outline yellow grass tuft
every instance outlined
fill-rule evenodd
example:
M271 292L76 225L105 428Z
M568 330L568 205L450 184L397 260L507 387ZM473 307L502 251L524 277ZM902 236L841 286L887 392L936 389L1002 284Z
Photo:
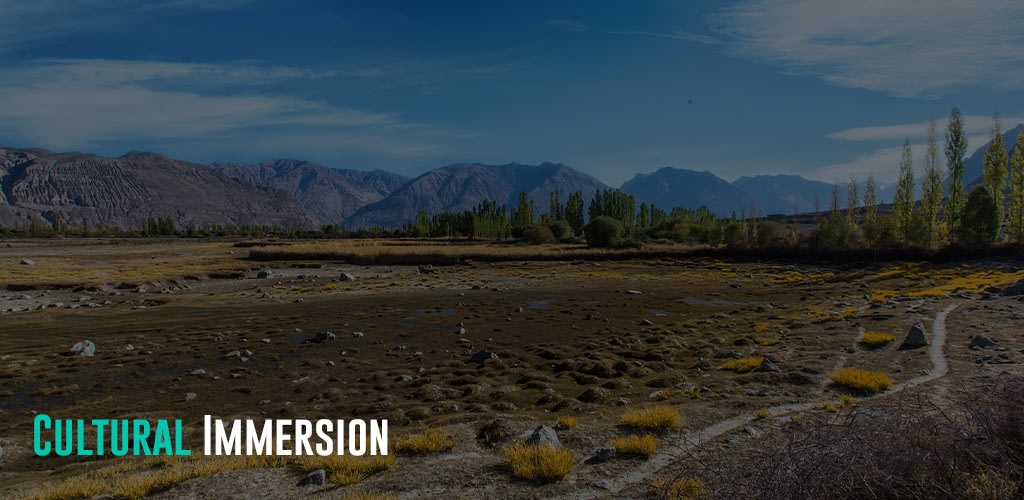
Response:
M524 479L546 481L555 481L564 478L571 470L574 464L572 453L562 448L555 448L549 445L536 445L520 442L510 445L505 452L506 464L511 471L513 476Z
M864 334L860 341L861 344L870 347L881 347L895 340L895 336L889 333L868 331Z
M759 336L754 339L756 343L762 346L770 346L778 344L780 341L777 337L771 337Z
M668 406L655 406L647 408L628 411L622 418L622 424L631 427L645 429L656 432L662 432L674 427L679 426L681 420L677 410Z
M844 406L852 406L856 404L856 399L852 395L843 393L840 397L840 403Z
M653 480L650 486L651 491L651 495L659 498L667 498L675 500L693 500L710 498L710 495L705 485L700 479L692 477L678 477L674 478L658 477Z
M771 415L770 411L766 408L762 408L757 410L754 414L755 418L760 419L764 419L770 417Z
M622 455L634 455L648 457L652 455L657 449L657 440L653 435L637 436L634 435L622 438L615 438L610 440L610 444L615 448L617 454Z
M763 357L748 357L746 358L734 359L726 361L720 365L719 369L729 370L741 373L749 372L755 370L760 367L763 361Z
M455 441L440 429L436 428L428 428L423 433L405 437L400 437L395 440L394 447L396 453L403 454L421 454L432 453L451 450L455 445Z
M827 411L831 413L836 413L839 411L839 407L835 404L831 402L826 402L823 404L823 408Z
M852 368L844 368L833 372L830 376L831 380L838 385L843 386L856 391L869 392L879 392L888 388L892 383L891 378L884 373Z
M334 455L322 457L318 456L307 456L299 457L296 461L299 467L307 473L317 469L326 469L330 482L343 486L355 484L372 475L389 469L395 460L395 454L371 456Z
M556 417L556 426L561 429L571 429L577 426L578 422L576 418L568 415L560 415Z

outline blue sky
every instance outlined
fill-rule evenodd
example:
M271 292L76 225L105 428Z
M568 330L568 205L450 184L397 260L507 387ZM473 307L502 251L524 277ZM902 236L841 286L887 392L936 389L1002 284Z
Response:
M729 180L745 175L788 173L835 183L872 174L883 183L896 177L903 139L911 139L920 172L927 120L936 118L942 131L951 106L957 105L966 116L971 151L986 141L993 111L1000 111L1006 129L1024 120L1024 3L1007 0L820 0L666 1L416 1L400 2L185 0L162 2L112 1L0 0L0 144L119 155L131 150L153 151L196 162L297 158L341 168L386 169L412 176L452 162L519 163L564 162L612 185L664 166L709 170Z

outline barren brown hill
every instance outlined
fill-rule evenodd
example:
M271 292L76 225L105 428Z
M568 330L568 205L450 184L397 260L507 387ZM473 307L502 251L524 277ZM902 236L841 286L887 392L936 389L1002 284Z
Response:
M259 187L280 189L287 192L322 222L326 224L339 224L361 207L380 201L409 181L407 177L382 170L364 171L345 169L336 169L313 163L295 160L269 160L257 164L243 163L211 163L213 169L230 177L239 179Z
M152 153L129 153L116 159L80 153L56 153L35 149L0 148L0 226L27 225L33 218L46 225L57 218L71 225L96 227L100 224L110 228L135 229L142 227L148 218L174 218L179 226L219 224L244 224L316 227L320 222L285 192L273 189L259 188L216 172L205 166L172 159Z

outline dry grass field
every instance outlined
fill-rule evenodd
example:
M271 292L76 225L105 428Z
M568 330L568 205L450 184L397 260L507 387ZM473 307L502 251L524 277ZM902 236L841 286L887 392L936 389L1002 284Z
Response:
M0 240L0 496L5 498L140 497L217 497L238 493L267 498L311 494L334 498L455 497L537 498L699 494L714 497L717 489L667 465L706 430L700 445L736 455L786 437L792 426L843 415L910 392L953 402L953 393L1006 372L1020 374L1024 343L1017 333L1024 303L993 292L1024 278L1013 263L977 262L938 266L925 263L823 264L734 262L690 257L669 248L623 250L612 256L582 247L457 245L411 241L333 241L246 247L221 240ZM32 417L38 412L61 418L182 418L192 450L200 450L203 415L227 418L388 419L393 454L386 460L320 463L279 458L85 459L32 456ZM910 326L920 321L930 334L937 314L955 304L946 321L948 376L917 383L935 368L926 348L898 350ZM520 436L542 424L558 429L562 453L518 444ZM328 468L334 483L319 487L296 487L306 470ZM95 357L64 356L72 345L87 338L97 344ZM976 333L989 336L998 347L972 351L967 344ZM613 459L593 460L599 446L621 449ZM333 332L335 339L315 343L318 332ZM477 363L470 358L483 351L492 352Z

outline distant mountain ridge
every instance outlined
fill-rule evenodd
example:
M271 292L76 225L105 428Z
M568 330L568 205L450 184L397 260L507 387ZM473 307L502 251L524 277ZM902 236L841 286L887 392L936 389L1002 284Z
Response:
M348 227L376 225L396 227L413 220L419 211L433 214L445 211L459 211L470 210L486 199L505 205L515 205L519 192L524 192L533 200L540 211L546 212L551 192L558 191L563 204L571 192L582 191L584 199L590 200L597 190L609 188L605 184L584 173L562 164L548 163L533 166L514 163L503 165L468 164L464 163L442 167L428 172L410 181L383 200L361 208L345 222Z
M306 208L312 215L325 224L341 224L353 213L363 206L382 200L409 181L407 177L382 170L364 171L332 168L305 161L278 159L255 164L243 163L214 163L210 165L215 171L260 187L280 189L288 193Z
M84 223L94 228L101 224L111 228L138 229L150 218L170 217L176 220L179 226L217 224L315 227L318 221L285 192L272 189L260 189L215 172L206 166L172 159L152 153L131 152L115 159L80 153L54 153L39 149L0 148L0 224L7 227L27 224L33 219L51 222L58 218L68 225L80 226Z
M751 205L751 198L746 193L708 171L701 172L671 167L664 167L654 172L647 174L638 174L621 185L622 191L635 197L638 204L647 203L667 211L677 206L688 208L697 208L705 206L718 216L725 217L735 213L737 216Z

